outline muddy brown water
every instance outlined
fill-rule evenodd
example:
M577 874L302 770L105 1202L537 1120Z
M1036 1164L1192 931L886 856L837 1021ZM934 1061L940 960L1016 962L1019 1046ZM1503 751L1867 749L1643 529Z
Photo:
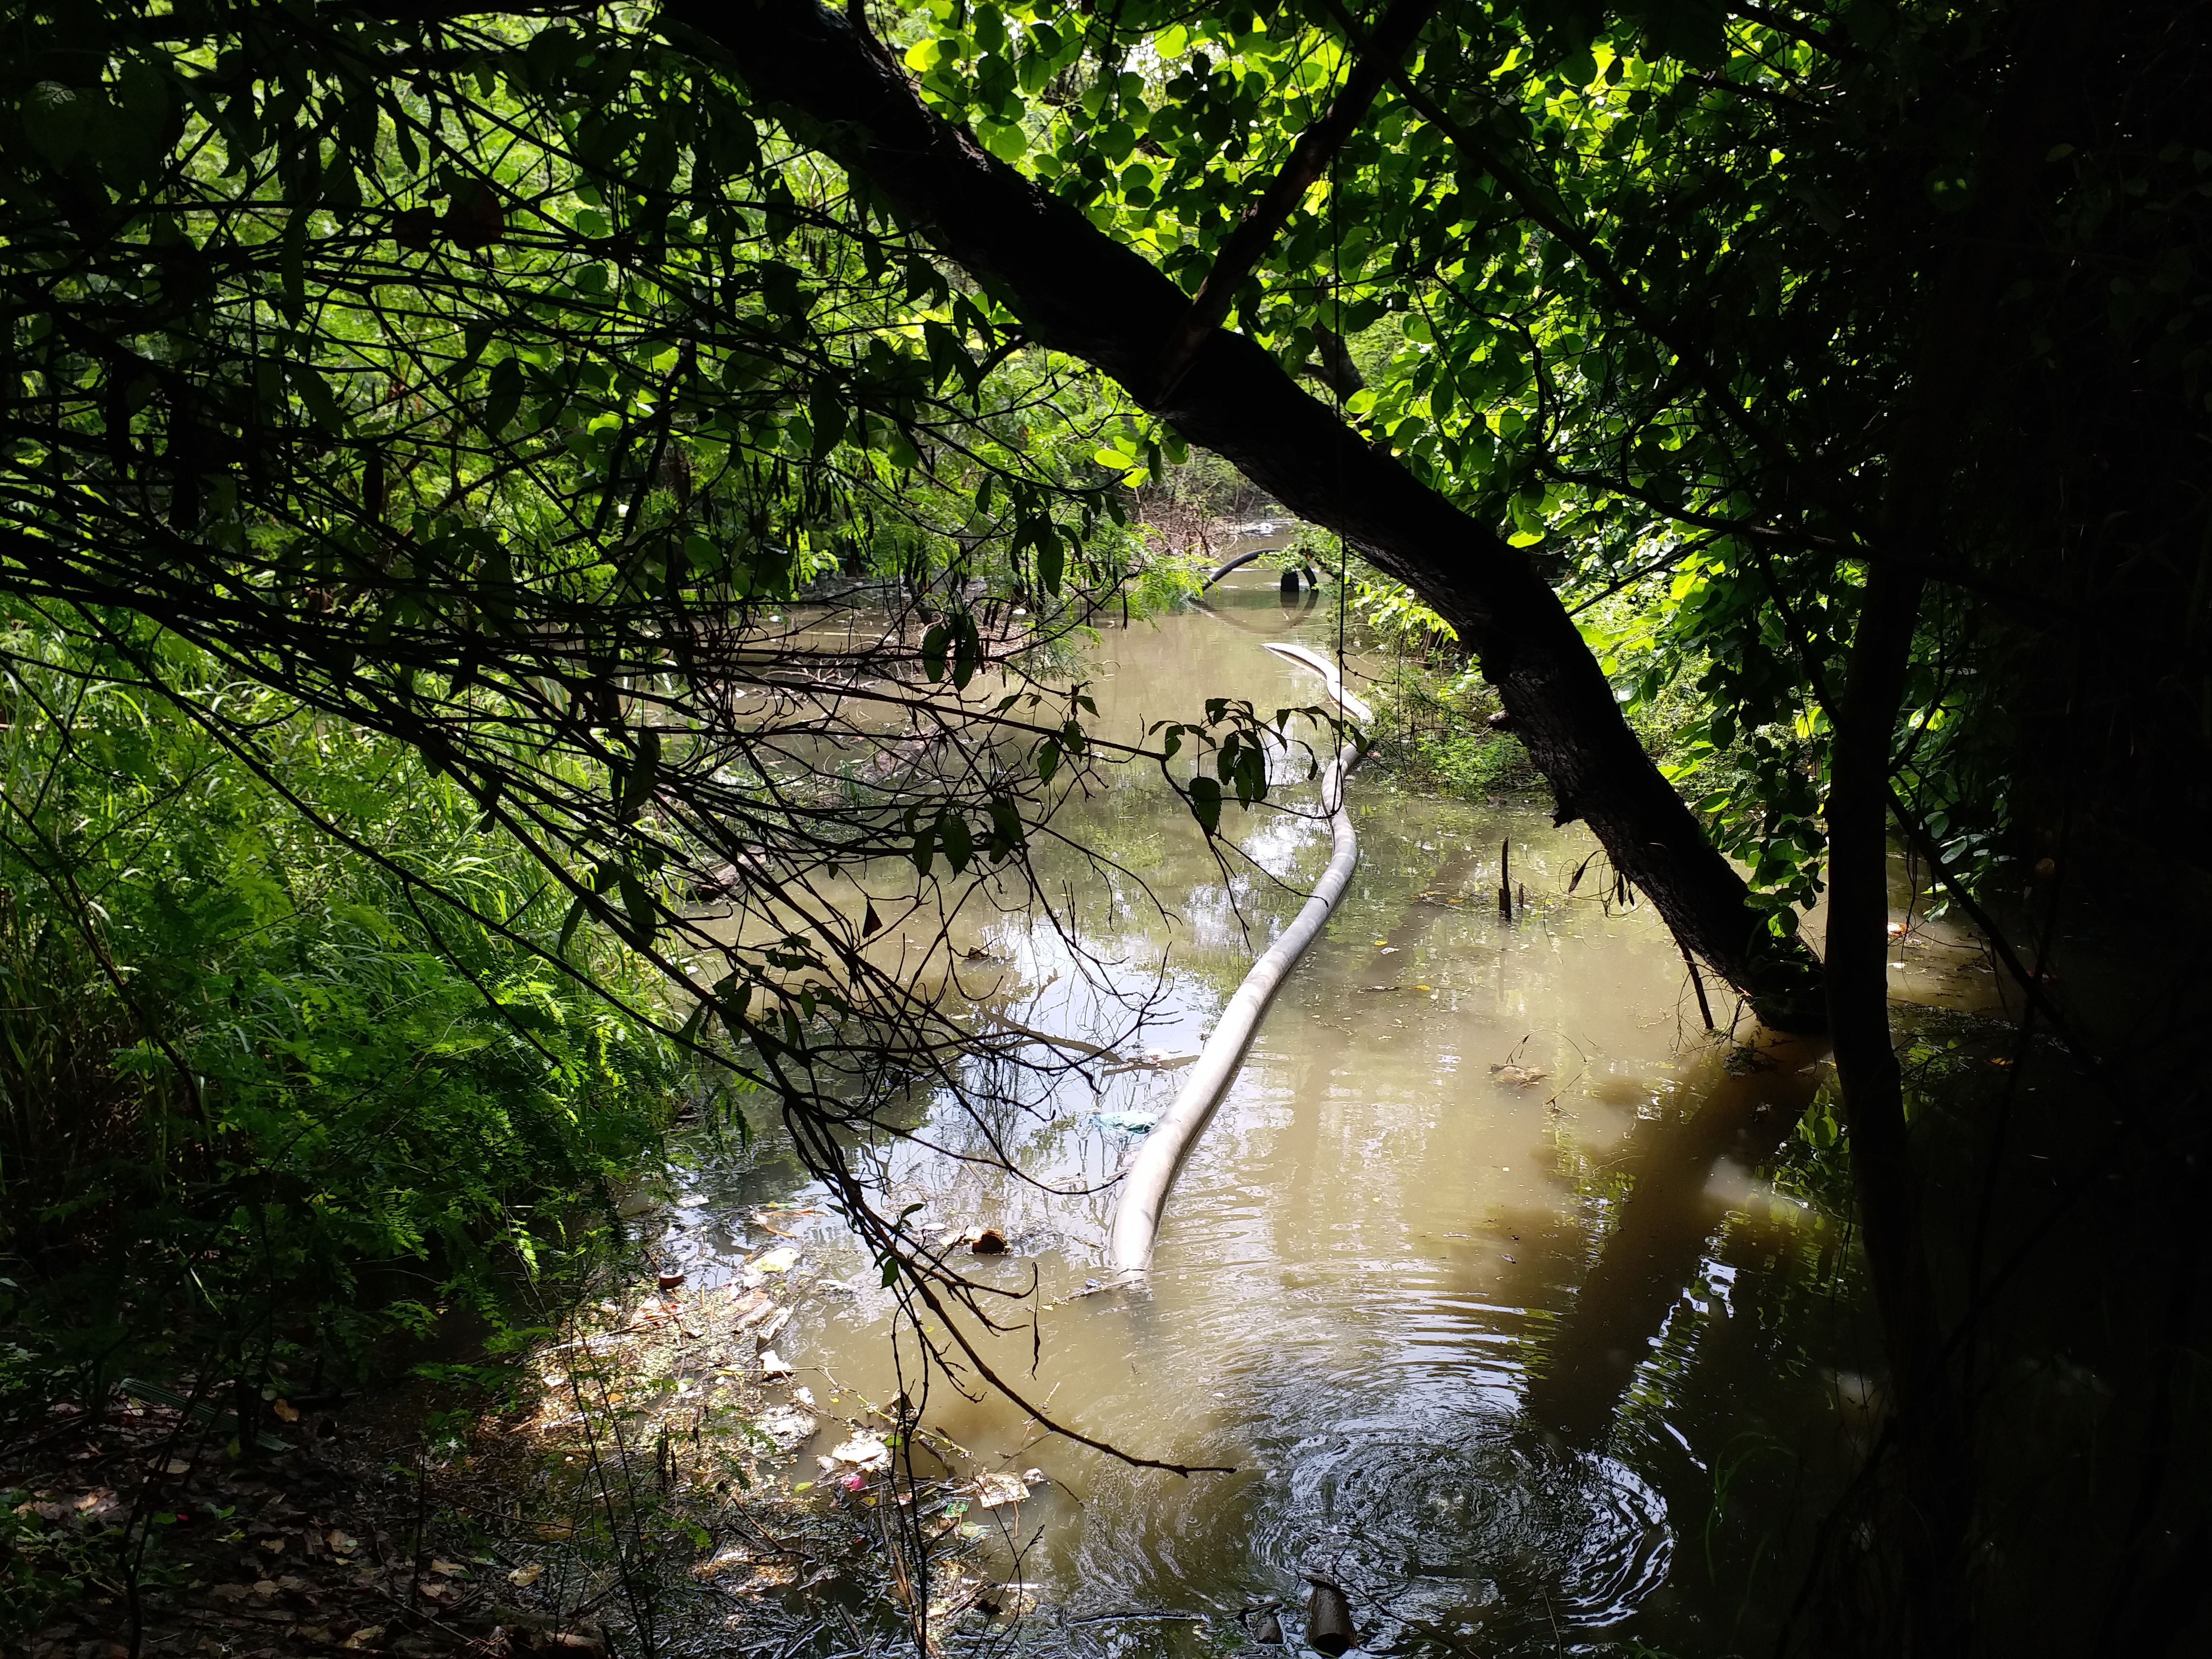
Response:
M1728 1653L1771 1624L1809 1534L1868 1429L1875 1346L1848 1244L1838 1223L1759 1172L1792 1135L1822 1078L1817 1048L1769 1041L1750 1055L1705 1030L1683 962L1649 906L1619 904L1589 833L1517 797L1477 805L1422 799L1370 768L1352 783L1361 862L1341 909L1291 979L1171 1196L1146 1292L1079 1295L1099 1278L1115 1171L1137 1139L1127 1122L1172 1097L1177 1070L1094 1068L982 1120L936 1101L920 1138L866 1151L886 1201L937 1237L988 1224L1014 1241L1009 1255L970 1263L981 1280L1037 1294L1006 1307L1016 1333L981 1341L991 1361L1057 1420L1142 1456L1232 1470L1187 1476L1133 1468L1053 1435L970 1375L931 1383L924 1419L992 1467L1045 1476L1023 1504L995 1510L995 1571L1035 1592L1028 1638L1088 1651L1197 1651L1231 1639L1238 1612L1280 1598L1294 1642L1311 1576L1342 1584L1369 1651ZM1015 913L979 923L969 989L1032 1030L1176 1057L1195 1054L1214 1013L1327 856L1328 836L1297 766L1284 767L1283 810L1224 816L1248 863L1225 877L1158 775L1122 774L1061 826L1119 862L1119 875L1066 860L1060 917L1107 969L1090 972L1045 917ZM1101 725L1133 735L1147 720L1193 716L1207 696L1247 696L1264 711L1318 702L1316 678L1261 648L1272 638L1335 647L1334 598L1288 605L1264 565L1242 571L1200 611L1106 631L1091 662ZM892 1304L870 1261L829 1212L792 1224L823 1285L777 1346L817 1396L884 1401L895 1392ZM701 1155L662 1245L710 1285L774 1239L745 1221L762 1200L809 1198L785 1164ZM1983 1006L1992 994L1974 953L1917 933L1896 953L1900 989L1941 1006ZM1514 915L1498 911L1501 843L1510 845ZM823 1482L809 1447L781 1478ZM1151 995L1137 1031L1121 999ZM990 1167L994 1143L1012 1152L1014 1172Z

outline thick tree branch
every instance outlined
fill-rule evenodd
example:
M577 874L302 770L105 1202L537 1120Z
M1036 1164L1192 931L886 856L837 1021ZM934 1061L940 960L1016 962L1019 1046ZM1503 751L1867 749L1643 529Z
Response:
M1169 339L1154 372L1155 396L1164 397L1172 392L1200 344L1227 317L1236 291L1274 242L1282 228L1364 117L1376 92L1396 69L1435 8L1436 0L1395 0L1355 62L1336 100L1323 118L1302 131L1280 172L1224 240L1182 323Z
M1815 1029L1826 1019L1818 964L1800 940L1779 936L1627 726L1610 686L1558 598L1523 555L1425 484L1307 392L1255 340L1217 329L1206 336L1170 393L1151 395L1160 341L1182 323L1189 306L1176 285L1133 251L1097 229L1079 210L993 157L922 105L909 83L837 14L810 0L757 0L737 9L676 0L661 15L671 30L726 53L763 103L784 111L797 133L864 179L940 250L1016 310L1034 340L1099 367L1195 442L1218 453L1301 517L1337 531L1374 564L1421 593L1473 649L1556 795L1561 820L1585 818L1622 874L1650 896L1681 943L1745 992L1763 1019L1788 1029Z

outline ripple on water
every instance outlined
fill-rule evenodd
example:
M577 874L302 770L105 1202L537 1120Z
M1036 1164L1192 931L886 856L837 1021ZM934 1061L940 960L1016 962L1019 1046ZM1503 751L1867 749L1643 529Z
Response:
M1603 1455L1554 1450L1528 1433L1499 1426L1474 1427L1455 1440L1374 1428L1307 1448L1290 1466L1286 1499L1261 1546L1271 1565L1295 1577L1303 1571L1324 1571L1383 1613L1444 1626L1476 1620L1493 1625L1500 1613L1588 1629L1619 1623L1664 1578L1674 1541L1659 1494L1623 1464Z
M1600 1630L1625 1621L1665 1579L1674 1541L1662 1498L1652 1487L1613 1457L1555 1449L1504 1414L1413 1423L1383 1413L1336 1422L1328 1432L1266 1445L1263 1416L1243 1425L1264 1442L1241 1462L1255 1472L1212 1492L1145 1504L1093 1498L1064 1584L1073 1613L1111 1606L1205 1607L1240 1580L1252 1596L1272 1594L1302 1605L1308 1573L1332 1577L1350 1593L1369 1653L1435 1650L1439 1632L1454 1641L1480 1631L1486 1652L1515 1652L1526 1639L1552 1652L1557 1632Z

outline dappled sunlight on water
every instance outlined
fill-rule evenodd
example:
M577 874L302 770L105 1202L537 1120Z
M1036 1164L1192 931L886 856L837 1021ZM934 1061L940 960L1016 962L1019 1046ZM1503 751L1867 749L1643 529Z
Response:
M1142 1118L1173 1096L1177 1070L1092 1064L983 1126L939 1102L924 1127L940 1151L889 1144L871 1154L890 1203L937 1237L988 1223L1013 1240L1009 1255L971 1263L978 1279L1036 1297L1005 1304L1012 1333L981 1341L991 1363L1056 1420L1141 1455L1235 1471L1182 1476L1128 1467L1048 1433L970 1375L932 1382L924 1419L988 1462L1048 1477L1008 1522L1006 1573L1036 1588L1045 1624L1079 1647L1188 1646L1214 1624L1123 1621L1133 1612L1230 1614L1271 1598L1302 1604L1309 1574L1343 1583L1370 1650L1443 1649L1480 1635L1481 1652L1568 1650L1626 1636L1723 1651L1734 1579L1703 1565L1693 1595L1676 1583L1686 1552L1708 1549L1717 1455L1743 1408L1765 1401L1818 1428L1820 1370L1808 1353L1741 1343L1737 1397L1719 1407L1672 1389L1707 1338L1833 1257L1814 1212L1772 1195L1754 1174L1812 1097L1818 1052L1790 1044L1731 1074L1725 1042L1704 1031L1682 960L1648 906L1617 904L1601 856L1569 896L1595 840L1524 799L1472 805L1413 798L1371 772L1352 784L1362 861L1338 915L1291 977L1171 1197L1147 1289L1079 1297L1098 1278L1114 1176ZM1060 825L1121 862L1119 876L1066 865L1062 922L1115 969L1101 981L1040 918L1006 916L978 930L988 960L962 981L983 1006L1030 1029L1172 1060L1195 1053L1218 1007L1326 858L1328 839L1301 766L1279 792L1291 810L1223 818L1248 864L1224 875L1157 775L1121 776ZM1269 636L1331 645L1329 611L1286 615L1264 569L1203 612L1106 633L1093 687L1106 727L1194 714L1206 696L1248 696L1265 713L1317 700L1315 678L1262 650ZM799 1224L827 1285L779 1345L805 1386L891 1395L890 1304L872 1263L827 1215ZM749 1204L792 1191L774 1168L707 1159L670 1240L709 1282L768 1239L742 1224ZM1854 1355L1863 1337L1847 1297L1791 1316ZM1498 907L1501 842L1510 842L1516 914ZM1024 1179L962 1158L1010 1147ZM1126 1011L1166 962L1141 1030Z

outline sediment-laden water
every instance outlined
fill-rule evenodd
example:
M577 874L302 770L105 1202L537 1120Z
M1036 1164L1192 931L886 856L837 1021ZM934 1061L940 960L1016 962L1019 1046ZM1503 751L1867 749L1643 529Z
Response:
M1021 1504L994 1509L998 1571L1033 1592L1032 1639L1111 1651L1218 1644L1237 1613L1279 1598L1293 1628L1312 1576L1342 1584L1370 1650L1726 1652L1790 1596L1807 1534L1850 1466L1866 1425L1875 1346L1842 1230L1814 1203L1759 1174L1797 1127L1821 1080L1818 1049L1787 1041L1743 1048L1705 1030L1685 963L1648 906L1621 902L1589 833L1520 798L1471 805L1411 796L1371 769L1352 783L1362 862L1331 928L1296 970L1172 1196L1147 1291L1095 1295L1115 1170L1251 959L1327 856L1328 836L1297 768L1285 767L1284 810L1224 816L1250 866L1224 874L1158 774L1120 775L1060 826L1120 863L1117 876L1067 860L1060 921L1109 972L1102 985L1042 915L980 916L960 981L978 1006L1038 1031L1153 1052L1154 1066L1095 1066L984 1123L939 1101L922 1126L936 1149L890 1142L870 1152L887 1199L939 1237L991 1225L1013 1249L969 1264L978 1279L1035 1295L1006 1308L1013 1332L984 1342L991 1362L1055 1420L1143 1456L1232 1470L1183 1476L1129 1466L1053 1435L971 1374L931 1383L924 1420L998 1468L1042 1475ZM1320 701L1314 678L1261 648L1272 638L1334 648L1334 609L1285 605L1270 570L1248 569L1206 610L1106 632L1091 671L1103 727L1194 715L1207 696L1247 696L1263 710ZM894 1393L891 1297L827 1207L785 1220L823 1279L777 1347L815 1396L885 1400ZM710 1285L778 1240L747 1221L762 1200L807 1198L788 1164L702 1154L664 1246ZM1937 1007L1978 1008L1993 994L1977 956L1917 933L1898 953L1899 988ZM1140 1031L1114 994L1158 992ZM810 1446L782 1478L821 1480Z

